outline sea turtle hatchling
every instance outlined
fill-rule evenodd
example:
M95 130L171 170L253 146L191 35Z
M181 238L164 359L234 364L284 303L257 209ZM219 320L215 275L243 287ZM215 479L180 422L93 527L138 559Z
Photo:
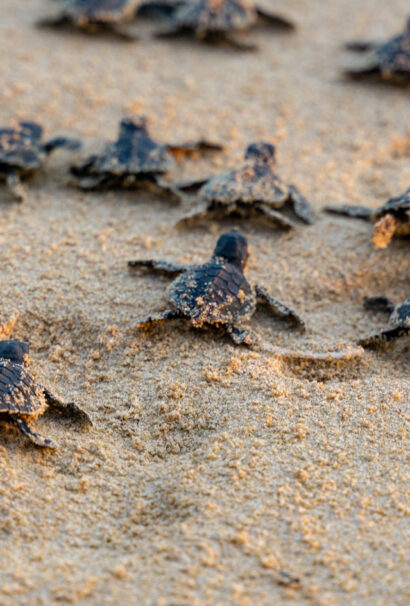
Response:
M121 27L123 24L132 20L136 14L138 4L138 0L66 0L60 10L56 15L39 20L38 25L42 27L73 27L88 33L111 33L125 40L131 41L139 39Z
M400 304L396 305L390 300L383 296L368 297L364 301L364 307L369 310L390 313L390 322L391 328L386 329L358 341L360 346L372 348L382 346L391 341L410 334L410 297Z
M357 205L327 206L323 207L326 212L332 213L374 222L375 223L372 241L376 249L385 249L390 243L394 235L403 236L410 235L410 186L404 193L396 197L391 198L384 204L378 208L373 210Z
M410 85L410 18L409 16L404 32L390 39L384 43L361 41L350 42L345 46L350 50L357 52L371 52L364 66L354 69L345 70L345 74L349 77L355 79L374 79L402 85Z
M173 154L184 154L196 151L218 150L223 149L220 145L202 141L177 145L158 143L149 136L145 117L135 116L122 119L120 123L118 139L114 142L109 144L98 154L92 155L79 165L71 167L71 171L79 187L86 190L93 189L127 188L150 184L155 186L177 198L180 196L169 182L168 183L160 177L173 166Z
M248 258L248 246L246 238L235 229L222 235L218 240L211 260L204 264L183 266L155 260L143 260L129 261L128 265L133 268L138 267L172 276L177 276L168 289L169 310L155 317L151 316L138 324L139 329L173 319L188 319L194 327L199 328L209 325L223 328L237 344L255 345L259 339L246 328L246 323L255 312L258 304L262 304L268 307L271 313L304 328L304 322L296 312L271 296L264 287L250 285L243 274Z
M186 192L198 190L198 202L192 211L178 222L178 226L187 226L206 219L216 219L233 214L238 214L243 217L259 216L277 226L287 229L293 228L296 224L281 211L290 206L297 218L309 225L314 221L314 215L309 203L294 185L287 185L274 173L275 159L275 147L269 143L259 142L248 146L245 155L245 161L239 168L223 172L207 179L182 183L178 187L180 191Z
M171 16L171 24L169 29L156 33L157 37L164 38L175 38L187 35L195 38L201 41L213 43L224 43L239 50L255 50L255 45L247 44L233 38L230 34L249 29L260 21L285 30L294 30L294 25L290 21L259 6L250 0L188 0L178 4Z
M77 150L81 145L79 141L75 139L62 137L56 137L43 142L43 129L39 124L32 122L20 122L17 128L0 128L0 180L5 181L6 185L16 199L23 201L28 197L20 179L31 175L40 168L46 157L55 149L63 147L72 150Z
M13 424L35 444L42 447L55 448L56 444L49 439L35 432L29 423L44 412L48 408L52 408L84 424L90 425L91 421L87 413L73 403L65 403L48 389L38 384L27 369L29 348L26 343L13 340L0 341L0 420Z

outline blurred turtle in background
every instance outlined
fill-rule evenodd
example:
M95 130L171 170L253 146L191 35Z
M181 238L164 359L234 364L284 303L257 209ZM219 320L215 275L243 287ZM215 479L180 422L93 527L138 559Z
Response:
M374 222L375 224L372 239L375 249L384 249L388 246L395 235L402 236L410 235L410 187L404 193L396 197L389 199L385 204L374 210L357 205L328 206L324 207L325 211L331 213Z
M80 188L87 190L93 189L130 188L143 185L154 185L179 200L180 196L176 189L169 183L163 180L161 176L173 167L173 154L185 154L197 151L214 151L223 149L220 145L205 141L201 141L182 144L175 144L159 143L152 139L148 133L146 119L140 115L123 119L120 123L118 139L114 142L109 144L98 154L92 155L82 163L71 168L71 172Z
M169 29L156 33L159 38L176 38L184 36L189 36L201 41L211 43L223 43L239 50L256 50L256 46L242 42L231 36L231 34L247 30L259 23L266 23L275 27L290 31L294 29L293 23L281 16L271 12L249 0L189 0L178 2L175 9L171 11L171 23ZM149 2L145 5L153 4Z
M258 304L266 306L272 314L295 324L304 330L304 321L296 312L271 296L263 286L251 286L245 277L244 272L248 258L248 244L246 239L239 231L233 230L219 237L211 260L203 264L183 266L158 260L143 260L129 261L128 265L132 268L144 268L149 271L176 277L168 289L169 310L157 316L150 316L138 324L138 329L162 323L167 320L186 319L196 328L212 325L224 329L236 344L253 345L260 340L245 326L255 312Z
M315 219L309 203L295 186L285 184L274 172L276 162L274 145L264 142L257 142L248 146L242 166L236 169L225 171L212 177L180 184L179 189L186 192L199 190L197 197L198 201L192 212L178 222L178 226L185 226L208 219L214 220L234 214L247 218L253 216L258 216L276 226L286 229L290 229L295 226L295 222L282 213L283 209L291 209L296 217L305 223L310 225Z
M57 148L66 148L70 150L78 150L82 145L77 139L58 137L43 141L43 127L34 122L20 122L16 128L0 128L0 177L17 200L22 201L26 199L27 193L22 184L22 179L30 176L41 167L46 157Z
M88 33L110 33L128 41L133 41L139 39L124 29L122 25L132 20L136 15L139 0L65 0L61 8L57 14L40 20L37 24L42 27L73 27Z
M386 43L381 43L366 41L356 41L345 44L349 50L357 52L367 52L369 55L364 65L355 69L346 70L345 73L348 77L355 79L372 79L384 81L402 85L410 85L410 18L409 16L404 32L390 39Z

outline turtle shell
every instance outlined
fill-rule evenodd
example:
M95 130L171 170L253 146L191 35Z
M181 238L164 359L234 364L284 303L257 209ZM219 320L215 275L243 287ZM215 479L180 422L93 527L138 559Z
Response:
M33 378L21 364L17 364L5 359L0 359L0 413L4 413L24 415L35 417L44 412L46 405L43 389L37 385Z
M287 186L274 173L271 166L264 164L255 163L248 161L240 169L224 172L212 178L201 188L200 193L201 198L210 203L214 202L225 205L233 203L241 203L245 204L264 203L268 204L274 208L281 208L289 196L289 191Z
M245 29L252 25L257 19L257 14L255 10L249 2L245 0L195 0L185 4L178 8L174 16L174 21L178 27L194 31L196 35L200 37L213 33L223 33L228 31Z
M145 119L140 117L123 119L120 124L118 140L106 146L102 153L91 157L80 169L85 170L89 174L115 176L138 175L161 174L167 172L172 166L172 158L166 145L156 143L148 134Z
M90 24L115 23L119 21L124 21L132 18L136 10L136 0L69 0L63 7L61 15L76 23L81 27Z
M402 303L396 307L391 316L390 320L393 326L397 327L401 327L410 329L410 296Z
M0 173L2 165L8 168L34 170L40 166L44 153L41 142L43 131L41 126L33 122L21 122L17 129L6 128L0 129Z
M173 306L189 318L194 326L202 326L206 324L235 324L241 319L246 319L252 315L256 306L256 299L253 290L238 267L221 258L215 257L210 261L195 269L185 272L172 283L168 290L168 297Z

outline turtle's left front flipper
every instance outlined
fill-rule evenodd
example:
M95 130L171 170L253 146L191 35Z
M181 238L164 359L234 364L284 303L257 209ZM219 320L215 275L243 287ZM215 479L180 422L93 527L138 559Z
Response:
M266 305L272 313L279 317L289 321L299 326L301 330L305 330L305 323L298 313L271 296L264 287L256 285L255 289L258 304Z
M270 12L266 10L261 7L257 7L257 13L259 18L267 22L274 27L278 27L289 30L295 30L295 24L287 19L276 14Z
M82 146L82 144L80 140L74 138L58 137L54 137L44 143L43 148L46 154L50 154L56 149L60 148L64 148L71 151L75 151L79 150Z
M82 424L90 426L93 425L92 421L88 414L76 404L72 402L66 403L46 388L43 388L46 401L49 407L58 411L68 417L69 417Z

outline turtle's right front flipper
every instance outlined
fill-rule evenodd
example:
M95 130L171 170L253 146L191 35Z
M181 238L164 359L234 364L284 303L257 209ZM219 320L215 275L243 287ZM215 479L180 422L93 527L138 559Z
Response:
M44 394L48 405L66 416L71 418L79 422L84 425L91 425L93 424L88 414L81 408L76 404L72 402L66 403L60 398L54 394L47 388L43 388Z
M156 273L160 273L172 276L175 276L185 271L187 269L182 265L169 263L165 261L147 259L149 260L132 260L128 261L128 267L133 268L143 268L149 271Z
M366 220L370 220L373 216L374 211L366 207L361 206L357 205L339 205L341 206L333 205L328 205L323 208L326 213L341 215L353 218L361 219Z

